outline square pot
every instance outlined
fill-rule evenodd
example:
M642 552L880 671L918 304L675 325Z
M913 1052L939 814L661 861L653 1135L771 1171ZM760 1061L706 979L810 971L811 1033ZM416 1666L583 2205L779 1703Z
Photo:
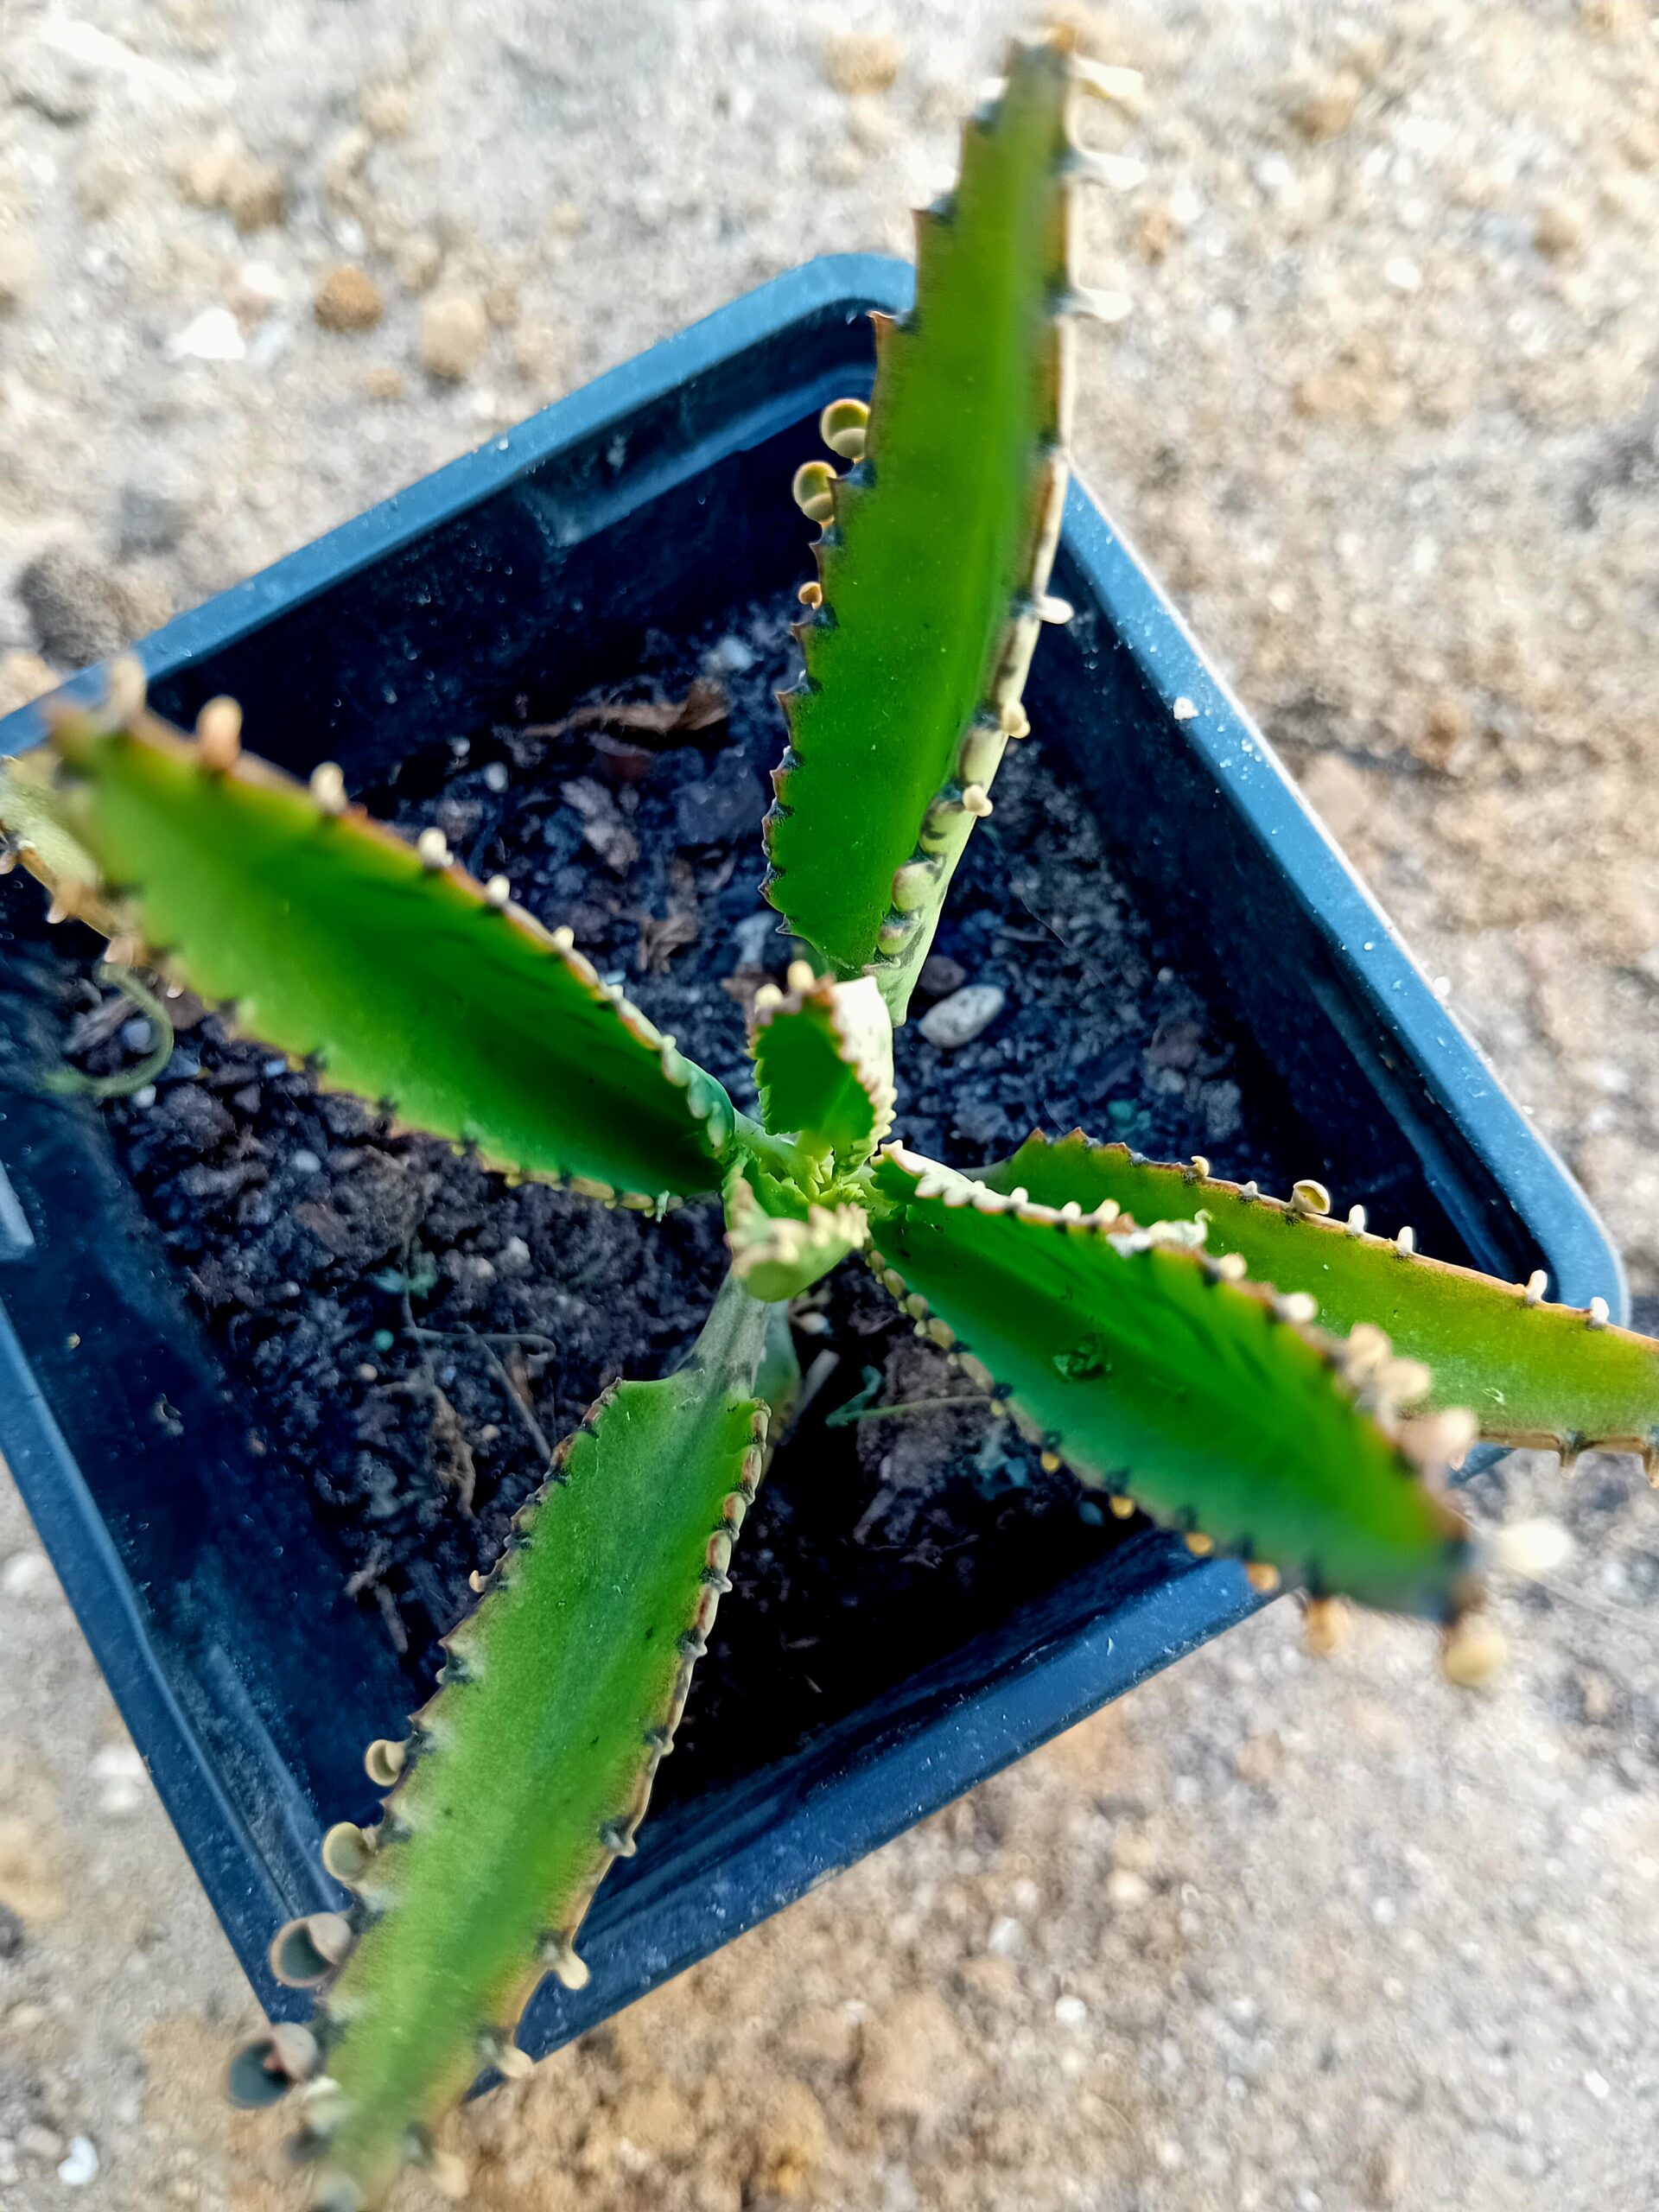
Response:
M269 1976L266 1945L283 1920L339 1901L317 1859L325 1822L369 1811L359 1757L372 1737L401 1733L410 1688L377 1629L310 1566L317 1542L302 1491L250 1456L240 1403L92 1112L10 1091L0 1098L0 1446L200 1877L259 1995L278 2016L306 2009ZM647 629L691 631L741 598L783 592L806 571L800 520L781 491L826 400L869 385L873 349L865 310L908 305L911 271L887 259L844 256L782 276L154 634L139 647L158 711L185 724L217 692L242 699L251 746L301 772L327 754L365 779L408 751L413 734L472 727L490 699L528 679L574 696L628 662ZM1475 1052L1117 531L1074 481L1054 582L1077 616L1044 639L1028 691L1034 721L1092 804L1141 908L1185 944L1294 1104L1307 1141L1300 1169L1417 1227L1424 1249L1517 1279L1541 1263L1561 1300L1627 1306L1618 1262L1584 1198ZM536 2056L578 2033L1254 1609L1243 1573L1150 1529L783 1759L651 1820L640 1855L608 1876L587 1926L594 1979L582 1993L543 1985L520 2032ZM0 1019L25 1031L41 1016L19 976L0 976ZM0 724L0 752L36 741L40 717L29 709ZM65 688L96 695L96 671Z

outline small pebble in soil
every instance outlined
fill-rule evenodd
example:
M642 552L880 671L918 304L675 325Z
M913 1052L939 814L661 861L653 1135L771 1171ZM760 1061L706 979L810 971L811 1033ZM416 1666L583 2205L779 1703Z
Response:
M924 962L918 976L917 995L925 1001L935 1001L947 997L962 988L967 981L967 972L959 961L934 952Z
M740 966L765 967L773 959L780 959L787 948L785 937L780 934L782 918L773 908L766 907L737 923L734 934L738 963Z
M703 656L702 665L705 672L712 676L723 677L742 675L753 668L757 657L755 649L735 633L728 632L719 639Z
M22 1598L48 1588L52 1580L52 1571L46 1555L36 1550L23 1550L11 1554L0 1567L0 1593L9 1598Z
M1003 1010L1007 994L997 985L966 985L936 1002L921 1019L918 1027L927 1042L943 1050L955 1051L979 1038Z
M58 2178L68 2187L85 2187L97 2178L99 2170L99 2156L92 2140L83 2134L71 2137L68 2153L57 2168Z

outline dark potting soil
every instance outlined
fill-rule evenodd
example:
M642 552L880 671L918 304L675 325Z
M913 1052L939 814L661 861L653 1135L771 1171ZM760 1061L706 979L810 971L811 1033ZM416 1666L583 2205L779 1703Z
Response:
M245 1399L257 1443L310 1492L331 1566L359 1605L378 1610L421 1698L450 1628L556 1441L612 1377L664 1372L694 1338L724 1268L718 1205L691 1204L658 1224L538 1185L512 1189L432 1139L391 1133L372 1106L334 1096L184 1000L175 1053L156 1085L104 1108L114 1146ZM813 1294L797 1344L819 1393L773 1465L733 1567L734 1581L660 1790L681 1797L778 1758L1122 1541L1124 1530L1064 1473L1049 1474L854 1263ZM752 609L721 633L656 642L607 703L682 700L695 680L723 687L728 713L694 729L648 733L584 718L550 728L530 699L499 725L432 741L359 798L410 835L434 823L475 875L506 872L522 904L550 925L568 924L588 957L753 1109L744 1014L756 985L785 967L791 948L758 894L758 824L783 738L772 688L792 672L791 607ZM1120 1137L1160 1158L1212 1153L1233 1173L1284 1182L1268 1114L1241 1095L1234 1039L1149 934L1039 734L1011 751L960 872L914 1014L963 982L1000 988L1003 1010L971 1043L941 1050L912 1020L897 1039L898 1134L911 1146L970 1167L1004 1155L1035 1125ZM144 1019L65 961L66 1047L89 1072L107 1073L143 1051ZM849 1421L860 1409L956 1396L962 1410Z

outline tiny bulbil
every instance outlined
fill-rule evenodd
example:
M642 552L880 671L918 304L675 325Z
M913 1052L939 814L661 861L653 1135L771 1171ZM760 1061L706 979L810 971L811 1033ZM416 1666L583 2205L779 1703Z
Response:
M833 404L794 495L820 531L766 836L766 890L794 955L753 1007L753 1116L596 972L564 929L524 912L504 876L475 881L429 828L411 845L366 817L328 762L301 785L245 753L236 704L213 701L188 735L149 714L135 664L118 664L101 708L51 707L51 746L5 764L0 800L9 851L111 942L109 958L229 1006L244 1031L499 1169L654 1216L689 1201L723 1205L730 1269L689 1361L667 1377L613 1384L563 1446L447 1649L439 1688L402 1740L368 1747L384 1817L328 1832L324 1862L355 1903L290 1923L272 1948L277 1974L319 1992L313 2024L272 2028L233 2060L232 2094L264 2104L297 2087L315 2207L364 2212L410 2160L454 2181L434 2130L481 2069L522 2070L514 2026L541 1976L585 1980L575 1938L594 1891L634 1838L728 1579L732 1551L797 1383L787 1303L853 1256L1056 1464L1211 1549L1242 1558L1253 1581L1423 1615L1442 1627L1448 1673L1470 1681L1492 1662L1476 1540L1440 1481L1476 1439L1659 1452L1659 1346L1543 1295L1421 1256L1408 1230L1382 1237L1308 1180L1281 1201L1218 1177L1206 1160L1163 1166L1078 1134L1032 1136L1003 1166L969 1176L900 1142L891 1044L1006 747L1027 734L1023 680L1043 625L1067 616L1047 587L1066 486L1070 318L1100 304L1073 281L1071 213L1077 184L1116 175L1074 137L1076 104L1130 89L1053 41L1015 48L1000 94L967 125L957 189L918 219L916 309L880 328L874 399Z

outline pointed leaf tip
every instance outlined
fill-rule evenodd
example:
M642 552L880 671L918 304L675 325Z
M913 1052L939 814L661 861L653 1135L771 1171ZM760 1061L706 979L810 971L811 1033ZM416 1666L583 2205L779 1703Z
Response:
M856 403L836 403L821 425L833 450L870 468L835 482L825 463L808 464L796 478L796 495L810 515L835 527L819 544L819 601L829 618L801 631L808 683L788 700L792 747L788 809L768 818L767 851L782 880L775 895L794 928L838 977L874 973L894 1020L901 1020L937 924L939 905L975 821L988 813L1001 731L1012 730L1039 616L1056 620L1063 610L1046 592L1065 492L1065 341L1053 305L1069 284L1069 64L1052 43L1015 48L998 102L964 131L962 174L947 213L918 219L917 310L902 324L879 325L877 379L866 422ZM963 761L964 739L981 718L991 734ZM925 856L925 878L909 873Z

